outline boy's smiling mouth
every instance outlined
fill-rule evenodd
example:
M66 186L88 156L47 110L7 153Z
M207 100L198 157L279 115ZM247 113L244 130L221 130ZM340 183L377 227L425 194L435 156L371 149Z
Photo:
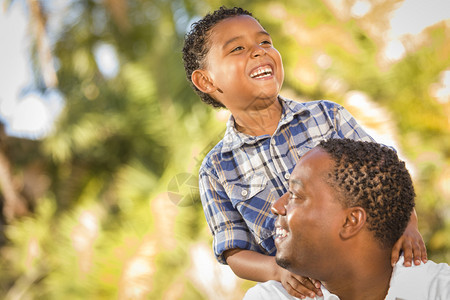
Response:
M258 67L251 72L250 77L252 78L259 79L266 78L272 76L273 72L273 70L271 66L269 65L264 65L266 66L262 66Z

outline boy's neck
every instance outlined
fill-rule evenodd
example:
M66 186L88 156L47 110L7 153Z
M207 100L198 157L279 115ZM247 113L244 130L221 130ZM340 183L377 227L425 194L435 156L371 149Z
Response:
M260 109L250 108L240 111L231 111L235 121L235 125L237 130L241 132L252 136L271 135L276 131L279 122L281 117L282 111L282 106L280 102L276 100L269 106Z

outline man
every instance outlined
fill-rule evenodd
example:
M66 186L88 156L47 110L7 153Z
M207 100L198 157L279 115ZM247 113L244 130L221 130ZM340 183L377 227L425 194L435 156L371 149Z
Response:
M411 178L403 163L391 149L375 143L354 141L346 139L335 139L322 142L301 158L290 177L289 184L289 193L282 197L273 204L272 211L277 215L275 244L277 248L276 261L279 265L298 275L321 280L323 297L313 299L367 300L374 299L450 299L450 266L444 263L438 264L431 261L407 268L403 264L403 258L393 267L390 262L391 247L403 233L413 212L415 195ZM296 299L287 293L278 282L270 281L257 285L248 291L244 299Z

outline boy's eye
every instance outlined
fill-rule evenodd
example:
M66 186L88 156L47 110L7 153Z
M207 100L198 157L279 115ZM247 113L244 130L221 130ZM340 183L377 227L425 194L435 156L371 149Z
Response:
M240 46L233 48L231 51L231 52L235 52L241 50L245 49L243 48L245 47Z
M273 44L269 41L265 40L266 41L262 41L260 44L262 45L267 44L265 45L269 45Z

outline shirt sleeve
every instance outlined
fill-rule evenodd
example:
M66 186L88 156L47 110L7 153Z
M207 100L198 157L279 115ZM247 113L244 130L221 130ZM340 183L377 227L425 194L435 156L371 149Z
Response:
M249 229L238 210L233 206L223 186L211 170L204 166L201 167L199 175L199 187L201 200L205 215L209 228L213 235L213 247L215 256L220 263L227 264L223 254L226 250L237 248L256 251L260 252L259 247Z
M347 138L362 141L375 142L375 140L359 125L355 119L345 108L338 104L334 103L332 110L331 108L331 113L334 120L334 125L336 130L341 138ZM328 105L331 103L329 102L326 104Z

